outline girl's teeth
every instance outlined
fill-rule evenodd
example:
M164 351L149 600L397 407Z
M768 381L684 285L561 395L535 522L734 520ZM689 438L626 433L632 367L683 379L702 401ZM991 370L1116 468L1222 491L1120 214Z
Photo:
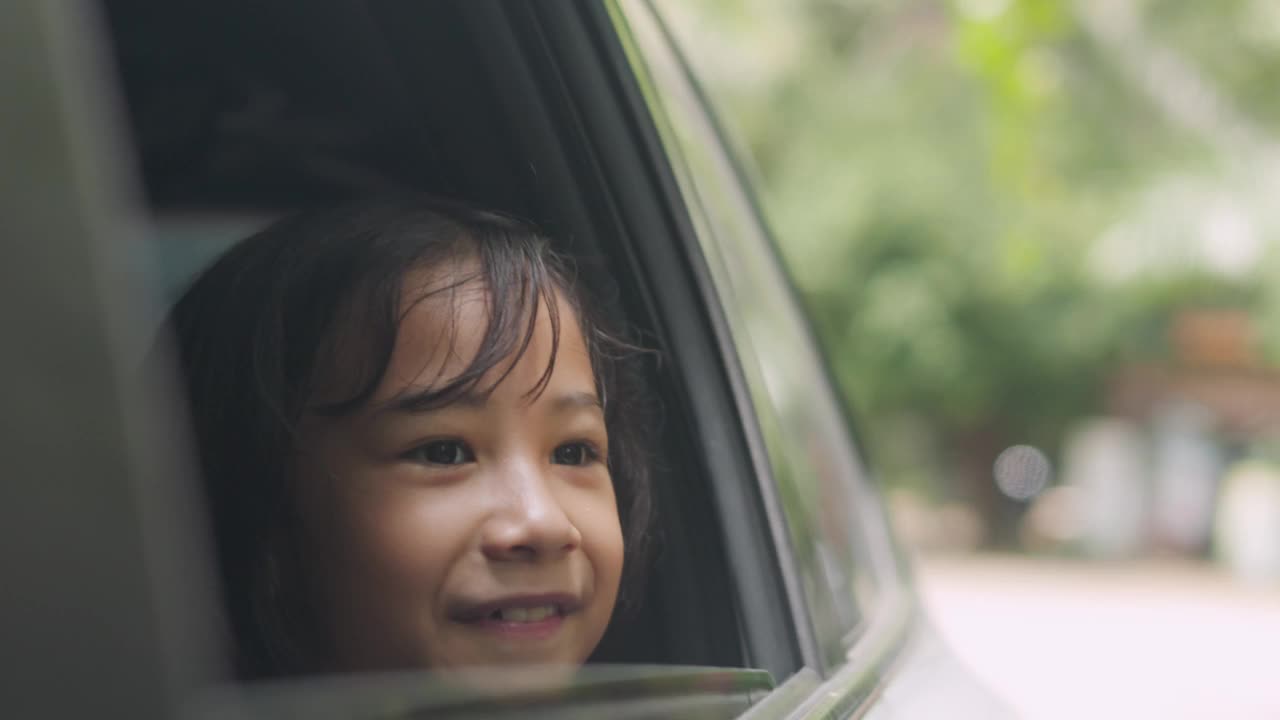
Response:
M555 606L548 606L529 608L516 608L502 609L499 613L499 617L502 621L523 623L539 622L546 619L556 613Z

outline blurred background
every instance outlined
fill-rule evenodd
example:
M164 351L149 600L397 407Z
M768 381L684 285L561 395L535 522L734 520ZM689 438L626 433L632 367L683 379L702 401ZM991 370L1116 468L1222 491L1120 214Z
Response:
M916 555L919 581L934 619L962 658L1028 717L1280 718L1280 201L1280 2L1258 0L659 0L659 4L761 191L761 203L810 311L882 484L902 540Z

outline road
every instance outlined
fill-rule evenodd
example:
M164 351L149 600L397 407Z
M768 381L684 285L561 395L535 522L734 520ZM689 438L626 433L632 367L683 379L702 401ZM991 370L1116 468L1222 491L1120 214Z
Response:
M1105 564L981 555L921 558L916 566L926 605L944 637L974 672L1030 720L1125 718L1244 720L1280 720L1280 588L1247 588L1209 566L1174 563Z

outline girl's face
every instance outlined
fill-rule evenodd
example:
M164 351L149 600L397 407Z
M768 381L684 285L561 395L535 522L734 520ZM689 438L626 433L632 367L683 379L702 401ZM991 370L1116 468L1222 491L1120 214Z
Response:
M584 661L602 637L614 607L623 563L623 541L612 482L606 464L608 436L585 343L570 305L557 295L561 323L554 371L540 396L528 396L551 360L552 326L546 307L540 307L531 344L517 362L502 361L478 386L486 389L510 366L509 375L488 395L465 396L445 407L424 411L412 408L413 397L458 375L473 359L487 323L487 293L479 280L413 304L425 288L451 279L422 272L407 277L403 318L389 367L371 403L353 415L339 418L310 417L303 425L296 482L301 511L304 557L339 670L424 666L440 670L470 666L556 664L571 668Z

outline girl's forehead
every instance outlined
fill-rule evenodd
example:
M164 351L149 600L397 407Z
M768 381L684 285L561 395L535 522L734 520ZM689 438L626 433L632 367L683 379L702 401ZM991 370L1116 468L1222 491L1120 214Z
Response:
M374 400L377 405L409 390L440 387L470 369L489 336L500 332L504 344L516 350L496 360L480 380L479 387L488 387L504 375L516 386L534 388L550 367L553 375L565 361L571 361L563 370L586 368L591 385L590 360L575 311L559 288L548 294L553 307L539 294L536 306L537 317L530 318L535 303L493 311L493 294L484 278L464 266L460 273L420 272L406 279L395 346ZM527 334L529 343L519 354Z
M466 279L461 282L447 282L428 277L416 286L407 284L402 294L396 338L389 371L404 371L403 365L470 363L487 333L497 331L490 327L491 314L491 294L487 283L479 278ZM527 322L528 310L521 308L521 320Z

